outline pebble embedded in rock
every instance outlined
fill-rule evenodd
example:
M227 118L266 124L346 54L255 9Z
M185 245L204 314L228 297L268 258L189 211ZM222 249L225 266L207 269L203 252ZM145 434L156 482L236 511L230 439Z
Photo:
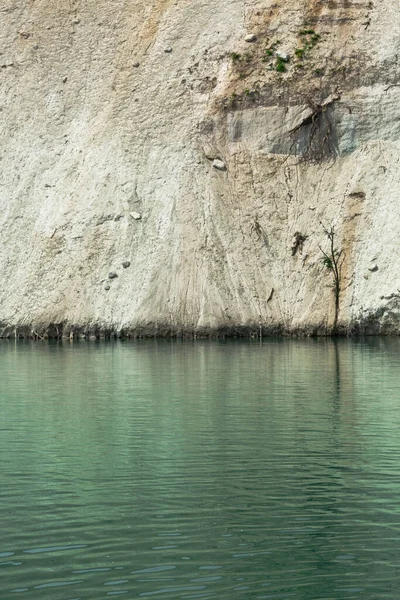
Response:
M142 217L140 213L136 212L131 212L130 215L133 219L138 220L140 220Z
M246 35L244 39L246 42L250 43L256 41L257 38L255 34L251 33L247 35Z
M227 170L226 169L226 166L224 162L222 160L218 159L214 159L213 163L213 167L218 170L223 171Z
M114 279L118 277L117 273L113 271L111 272L109 272L108 278L110 279Z
M64 85L66 83L68 79L67 76L65 76L62 81L63 81Z
M378 265L375 265L367 270L371 271L369 272L374 272L378 271L379 267L378 269Z
M286 62L288 62L290 57L289 56L287 53L281 51L277 51L275 55L283 61Z
M133 67L138 68L140 65L140 63L138 62L134 62L133 65Z
M170 47L166 47L168 48L165 48L164 52L167 53L172 53L172 48Z
M125 269L129 267L131 264L131 262L129 261L124 261L122 264L123 268L125 268Z
M110 288L111 290L110 285L107 285L103 288L107 291L110 290Z

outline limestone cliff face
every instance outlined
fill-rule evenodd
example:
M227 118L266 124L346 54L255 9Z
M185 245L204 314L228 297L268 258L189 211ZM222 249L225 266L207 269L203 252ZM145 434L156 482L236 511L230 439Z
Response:
M249 331L323 333L331 331L336 314L331 272L320 259L329 246L322 226L335 229L335 249L342 251L338 324L340 331L400 332L399 226L400 222L400 12L394 0L131 0L3 0L0 7L0 334L129 332L136 335Z

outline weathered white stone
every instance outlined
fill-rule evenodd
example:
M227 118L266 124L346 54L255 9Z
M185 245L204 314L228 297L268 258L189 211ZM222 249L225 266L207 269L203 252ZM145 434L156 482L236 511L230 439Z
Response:
M226 171L226 167L225 163L221 160L219 159L214 159L212 164L215 169L222 171Z
M130 212L130 216L135 220L139 220L143 217L142 216L140 213L133 211L134 212Z
M277 51L276 52L276 56L285 62L288 62L290 58L290 55L287 53L279 50Z
M257 36L253 33L250 33L245 36L244 40L249 43L255 42L257 40Z

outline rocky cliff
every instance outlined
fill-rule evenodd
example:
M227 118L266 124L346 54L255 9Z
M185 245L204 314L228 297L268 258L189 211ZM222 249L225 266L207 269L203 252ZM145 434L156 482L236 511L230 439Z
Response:
M0 335L105 335L112 333L139 335L241 333L326 333L333 332L398 333L400 329L399 223L400 137L400 12L394 0L112 0L3 0L0 7ZM332 267L337 263L338 281Z

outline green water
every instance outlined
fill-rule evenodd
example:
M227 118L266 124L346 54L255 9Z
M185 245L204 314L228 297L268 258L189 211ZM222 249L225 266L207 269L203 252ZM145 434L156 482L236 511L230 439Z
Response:
M76 343L0 343L0 598L32 600L102 600L116 595L126 598L251 600L271 598L309 600L400 598L400 341L373 339L365 342L331 341L198 342Z

